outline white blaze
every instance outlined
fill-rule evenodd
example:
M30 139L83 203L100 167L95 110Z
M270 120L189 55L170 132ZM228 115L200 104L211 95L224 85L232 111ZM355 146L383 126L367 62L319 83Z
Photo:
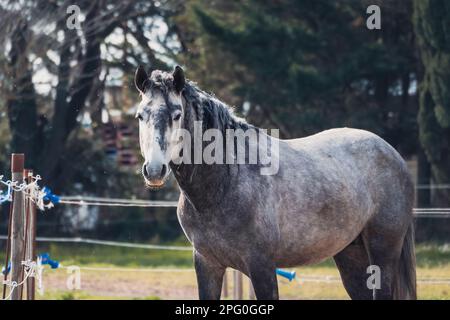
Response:
M162 150L159 142L163 138L158 130L155 129L155 124L154 120L150 115L151 111L160 108L164 103L164 99L159 95L151 97L149 93L142 95L142 101L139 108L143 110L143 121L140 121L139 127L141 151L145 160L145 164L165 164L165 156Z
M165 157L163 151L159 142L162 138L160 132L157 130L155 130L154 121L153 119L149 119L147 123L141 121L140 128L140 140L142 153L145 160L145 164L165 163Z

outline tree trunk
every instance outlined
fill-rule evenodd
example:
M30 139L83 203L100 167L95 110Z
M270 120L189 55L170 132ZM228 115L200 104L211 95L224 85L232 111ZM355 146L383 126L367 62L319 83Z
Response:
M11 143L11 152L16 153L26 153L26 166L29 167L35 164L38 147L35 143L35 137L38 133L37 120L37 110L34 87L32 81L32 69L29 62L27 53L28 49L26 36L28 32L27 22L19 21L17 27L12 33L11 42L10 60L11 76L13 88L11 95L7 101L8 113L10 129L12 138Z
M86 53L82 56L79 62L82 66L73 86L69 93L69 87L70 67L67 62L71 56L69 43L67 43L62 47L58 78L57 94L54 107L55 111L53 118L49 137L43 153L41 162L42 164L41 173L46 180L58 192L59 185L64 183L64 177L58 173L58 165L65 150L66 144L70 134L77 127L77 117L84 108L87 99L91 90L93 84L99 75L101 67L101 61L100 50L101 40L97 33L91 33L86 36ZM97 4L88 14L86 20L89 21L95 18L99 13L99 9ZM67 39L71 35L76 36L68 31L66 34ZM72 40L68 39L65 41L70 42Z

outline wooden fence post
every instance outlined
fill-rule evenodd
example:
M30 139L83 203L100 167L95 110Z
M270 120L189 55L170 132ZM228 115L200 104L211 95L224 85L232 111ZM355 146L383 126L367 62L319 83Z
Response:
M235 270L233 271L234 289L233 299L236 300L242 300L243 298L243 285L242 287L243 278L242 273L237 270Z
M25 245L24 232L24 197L22 192L17 192L13 191L14 194L12 206L13 206L12 217L11 244L11 281L14 282L20 283L23 276L23 271L22 260L24 256ZM20 184L23 183L24 154L12 154L11 163L12 181ZM20 288L15 288L11 295L11 300L20 300L21 296L21 292Z
M11 243L12 220L12 212L13 210L12 201L9 206L8 227L8 231L6 247L5 262L4 267L5 265L5 267L7 271L9 264L10 266ZM7 287L6 282L8 279L8 271L3 274L4 285L3 283L3 290L2 299L6 299L6 295ZM14 193L11 193L10 196L13 202L14 197Z
M27 199L27 205L26 220L27 218L26 227L26 251L25 260L28 260L36 262L37 261L36 250L36 207L35 202L30 199ZM27 280L26 290L27 294L27 300L35 300L35 278L30 276ZM27 183L32 183L33 181L32 177L34 172L31 170L25 170L24 173Z

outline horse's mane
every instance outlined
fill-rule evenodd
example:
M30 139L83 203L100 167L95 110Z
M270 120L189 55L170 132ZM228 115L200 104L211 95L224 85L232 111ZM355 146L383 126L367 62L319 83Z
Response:
M195 112L197 121L202 121L204 130L214 128L225 131L227 129L239 129L246 130L254 127L246 122L243 118L237 117L234 113L234 109L218 99L213 95L202 90L193 82L187 80L182 93L188 106L192 108ZM148 86L155 87L160 89L167 94L174 91L173 80L172 74L158 70L152 72Z
M183 95L188 105L192 107L196 111L198 120L203 121L203 125L205 129L209 129L213 128L225 131L227 129L239 129L246 130L254 127L241 118L235 115L233 108L218 99L213 95L202 90L193 82L187 81L184 88Z

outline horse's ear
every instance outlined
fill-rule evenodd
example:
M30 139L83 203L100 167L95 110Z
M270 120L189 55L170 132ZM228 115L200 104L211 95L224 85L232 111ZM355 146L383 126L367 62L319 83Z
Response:
M144 68L143 68L140 64L135 73L135 77L134 80L136 88L141 92L144 92L145 86L144 86L146 81L148 80L148 76Z
M184 87L185 83L185 77L183 69L179 66L177 65L174 70L173 73L173 82L175 89L178 93L180 93Z

